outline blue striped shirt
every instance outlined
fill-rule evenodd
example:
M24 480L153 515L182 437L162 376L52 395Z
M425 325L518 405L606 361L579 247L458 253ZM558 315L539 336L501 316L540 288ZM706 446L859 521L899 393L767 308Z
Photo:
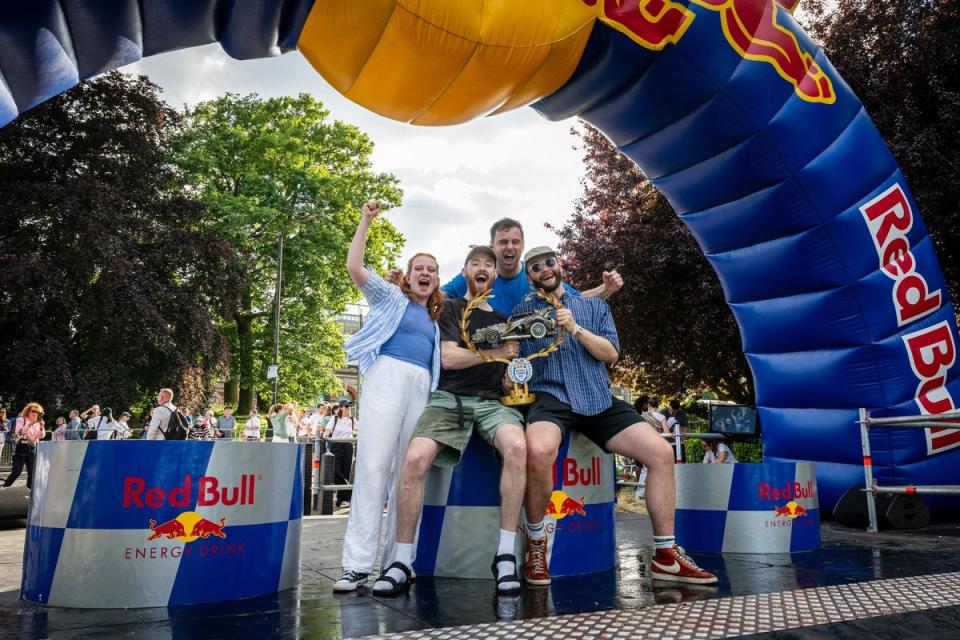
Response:
M361 375L365 375L376 359L382 347L393 335L399 326L408 305L414 304L400 288L390 284L368 267L369 277L366 283L360 290L369 302L370 310L361 329L346 340L344 345L348 361L356 361ZM440 370L440 346L439 329L436 322L432 322L434 329L434 346L431 367L431 391L435 391L438 385Z
M559 349L545 357L533 361L534 376L528 386L534 393L548 393L569 406L577 414L592 416L603 412L611 406L610 380L605 363L593 357L578 339L568 334ZM585 329L610 341L619 353L620 347L617 333L608 304L598 298L574 296L565 291L561 297L563 307L570 309L577 323ZM543 299L531 293L512 311L517 314L545 308L553 311ZM555 336L537 340L524 340L520 342L522 356L528 356L546 348L555 341Z

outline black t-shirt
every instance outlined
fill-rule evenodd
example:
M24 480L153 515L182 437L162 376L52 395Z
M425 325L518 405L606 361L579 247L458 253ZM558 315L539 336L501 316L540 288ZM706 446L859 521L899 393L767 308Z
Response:
M441 370L438 388L455 394L478 396L490 399L498 399L504 394L502 384L503 377L507 366L501 363L483 363L464 369L451 370L445 369ZM441 342L447 341L454 342L462 348L467 348L461 337L460 324L463 312L467 305L465 297L447 301L438 321ZM488 311L476 308L470 315L468 329L470 335L481 328L506 321L506 317L495 311Z

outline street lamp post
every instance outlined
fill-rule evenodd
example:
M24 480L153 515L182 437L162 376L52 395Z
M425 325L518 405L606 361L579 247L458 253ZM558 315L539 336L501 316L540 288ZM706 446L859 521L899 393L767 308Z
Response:
M275 296L275 321L273 363L275 367L272 389L272 406L277 403L279 371L279 347L280 327L282 272L283 250L284 233L280 232L278 236Z

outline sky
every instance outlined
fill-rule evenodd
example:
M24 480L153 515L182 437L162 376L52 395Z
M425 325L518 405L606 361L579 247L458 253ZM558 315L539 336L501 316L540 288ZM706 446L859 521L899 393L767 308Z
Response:
M385 215L408 239L401 257L401 265L416 252L426 251L438 257L442 283L459 273L469 244L489 242L489 226L504 215L520 220L524 225L527 248L557 242L556 234L543 228L547 221L559 228L572 213L574 200L581 194L582 156L574 147L578 140L568 132L576 121L550 122L528 108L451 127L418 127L385 119L347 100L330 87L298 51L262 60L236 61L226 55L217 43L154 56L125 67L122 71L145 74L162 87L166 101L179 109L229 92L270 97L308 92L325 104L332 118L356 125L374 140L373 169L397 175L405 195L403 205Z

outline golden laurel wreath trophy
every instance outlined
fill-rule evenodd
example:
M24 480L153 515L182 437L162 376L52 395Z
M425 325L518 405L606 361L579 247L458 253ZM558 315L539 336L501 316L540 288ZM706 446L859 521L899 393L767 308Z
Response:
M469 300L460 321L461 337L469 350L486 362L497 362L507 364L507 373L513 385L510 395L500 397L503 405L512 406L532 404L537 396L529 392L528 384L533 374L532 360L546 356L558 349L564 340L564 329L557 325L555 319L535 312L523 316L515 320L513 315L508 322L481 328L471 337L468 328L468 320L473 311L481 306L492 294L489 290ZM494 348L499 347L505 339L538 339L551 335L552 329L556 333L557 339L547 347L530 356L513 358L493 357L476 346L475 341L484 342ZM539 290L537 295L555 309L559 308L543 290Z

